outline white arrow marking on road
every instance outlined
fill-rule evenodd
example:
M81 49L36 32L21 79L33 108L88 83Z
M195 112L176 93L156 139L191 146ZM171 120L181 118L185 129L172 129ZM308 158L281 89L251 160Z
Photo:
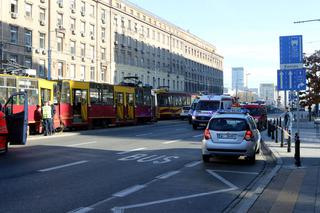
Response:
M38 172L46 172L54 170L63 168L72 166L81 164L89 162L85 160L82 161L79 161L72 163L62 165L48 168L44 169L38 170Z
M292 87L292 79L293 81L292 75L293 75L292 71L289 71L288 76L289 74L289 89L293 88Z
M279 76L280 74L280 88L283 88L283 76L284 74L281 70Z

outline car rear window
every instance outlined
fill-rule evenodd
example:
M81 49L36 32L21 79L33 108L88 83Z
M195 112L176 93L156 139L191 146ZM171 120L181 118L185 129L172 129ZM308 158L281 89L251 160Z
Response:
M218 101L199 101L199 102L196 107L196 110L218 110L220 106L220 102Z
M237 118L216 118L212 119L209 125L209 129L215 131L244 131L249 129L249 126L245 119Z

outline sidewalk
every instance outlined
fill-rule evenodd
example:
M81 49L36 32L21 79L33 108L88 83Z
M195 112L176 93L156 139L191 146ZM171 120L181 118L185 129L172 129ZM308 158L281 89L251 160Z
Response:
M277 213L294 212L298 213L315 212L320 212L320 131L314 127L313 123L303 122L300 129L301 151L301 167L296 167L294 157L295 149L293 136L292 148L290 153L287 152L287 144L280 148L280 135L279 138L279 143L276 143L268 137L266 131L263 134L264 141L276 158L281 167L250 209L249 212L270 212ZM292 130L295 134L296 129Z

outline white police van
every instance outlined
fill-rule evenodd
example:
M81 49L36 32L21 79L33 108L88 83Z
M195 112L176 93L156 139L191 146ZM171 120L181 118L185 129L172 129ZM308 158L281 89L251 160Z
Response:
M206 127L208 122L214 113L215 113L219 110L226 110L231 108L233 103L233 99L231 96L227 95L203 95L202 97L201 95L198 103L192 115L192 121L193 129L197 129L199 126Z

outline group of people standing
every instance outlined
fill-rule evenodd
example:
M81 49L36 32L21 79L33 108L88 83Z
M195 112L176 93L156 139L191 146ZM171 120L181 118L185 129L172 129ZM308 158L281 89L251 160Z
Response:
M54 134L54 128L53 121L55 113L55 108L53 104L52 105L50 101L46 101L48 102L45 102L44 106L42 106L42 119L44 130L44 136L50 135Z

